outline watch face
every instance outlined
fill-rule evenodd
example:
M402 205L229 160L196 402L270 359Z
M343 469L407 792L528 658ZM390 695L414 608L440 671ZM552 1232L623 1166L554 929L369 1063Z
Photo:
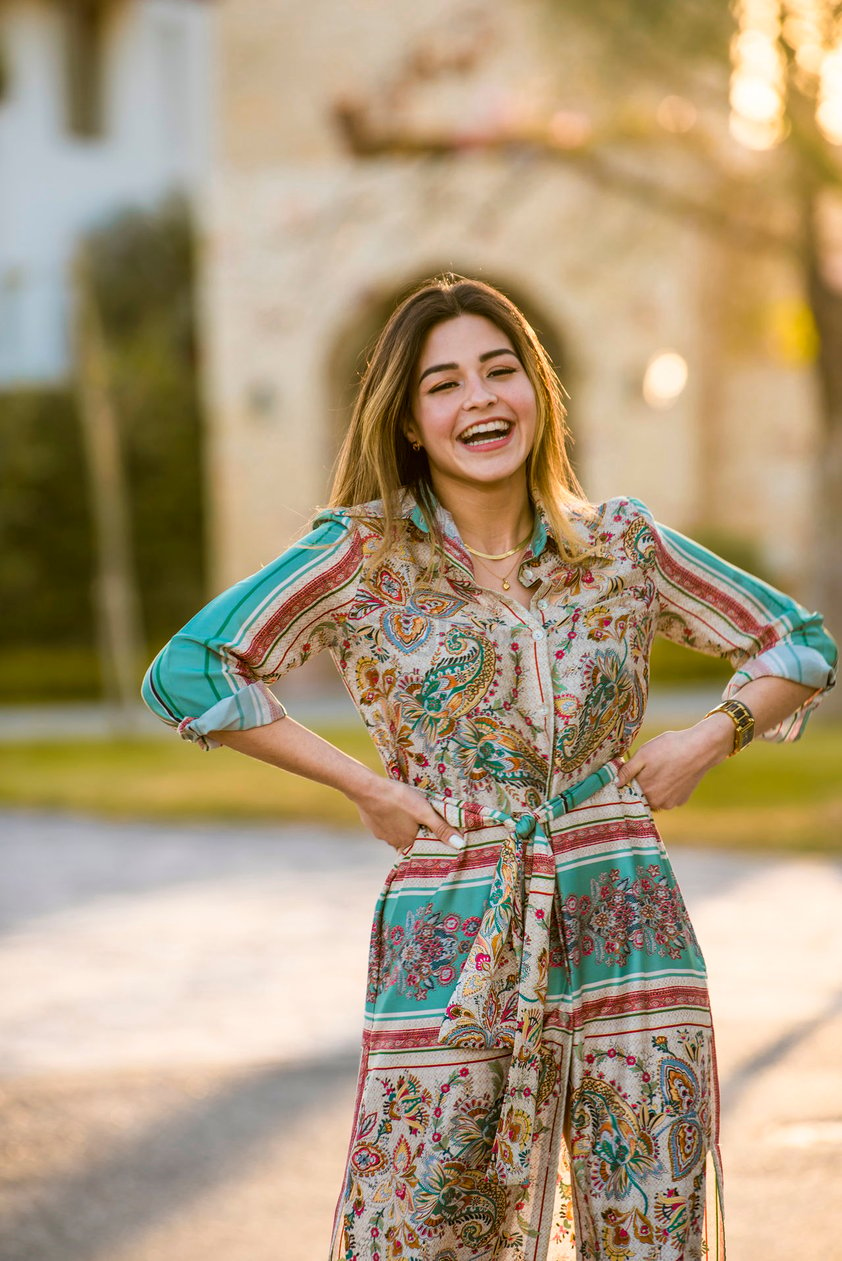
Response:
M754 732L754 718L747 706L735 698L722 703L718 708L727 713L732 720L735 728L732 756L743 749L751 742Z

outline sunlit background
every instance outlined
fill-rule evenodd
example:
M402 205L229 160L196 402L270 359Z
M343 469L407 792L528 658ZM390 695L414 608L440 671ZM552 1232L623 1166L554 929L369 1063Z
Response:
M278 960L324 939L312 926L326 912L356 942L384 864L361 841L313 849L340 873L319 898L300 899L313 867L274 868L274 833L236 832L257 822L295 838L355 826L345 801L225 754L203 758L138 712L138 679L149 656L212 594L278 554L323 502L367 347L396 301L422 278L450 269L497 283L524 309L552 354L568 393L575 468L593 500L624 492L646 500L659 518L825 612L838 636L842 615L842 6L829 0L428 0L4 0L0 7L0 798L10 857L6 920L37 925L6 935L10 1035L5 1050L13 1144L8 1261L289 1260L324 1256L325 1215L341 1168L345 1112L320 1112L321 1148L295 1099L320 1099L318 1081L258 1075L240 1092L238 1072L353 1045L364 938L334 1008L293 1022L295 979ZM662 826L670 844L703 846L687 873L716 963L727 973L741 924L714 889L739 889L755 939L778 951L774 901L796 887L815 912L815 935L803 944L813 980L787 979L800 1001L752 1008L722 997L738 1205L770 1201L797 1148L801 1209L767 1214L761 1243L736 1210L736 1261L842 1258L836 1233L803 1214L834 1206L819 1153L839 1159L842 1098L818 1043L840 1014L827 959L842 821L842 733L831 715L793 749L751 749ZM696 720L729 672L720 664L663 644L654 652L652 729ZM365 759L372 756L325 661L277 687L293 711ZM779 1107L768 1134L752 1072L796 1054L822 1067L823 1099ZM339 1054L323 1070L342 1099L354 1074ZM283 1136L286 1125L313 1162L304 1175ZM167 1181L168 1160L179 1151L192 1173ZM317 1224L295 1230L294 1198ZM158 1181L136 1183L145 1153ZM234 1198L229 1212L214 1197L222 1181ZM175 1128L155 1147L155 1118ZM746 1174L746 1152L769 1139ZM216 1100L216 1129L200 1100Z

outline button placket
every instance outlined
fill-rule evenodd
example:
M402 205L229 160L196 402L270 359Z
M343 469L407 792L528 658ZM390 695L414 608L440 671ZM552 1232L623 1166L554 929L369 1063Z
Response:
M553 776L552 771L555 714L554 709L552 675L549 651L549 638L546 614L549 602L546 597L550 586L542 580L533 595L531 604L527 607L518 604L516 614L519 624L517 631L518 636L529 637L533 645L533 654L530 654L536 673L533 686L544 699L542 703L537 703L537 698L532 712L535 722L531 724L537 736L541 734L547 742L546 749L550 770L548 775L547 792L551 789ZM523 581L533 580L538 576L531 569L522 573Z
M533 641L534 657L537 673L536 685L544 699L543 703L536 704L535 715L540 721L547 744L548 769L547 792L551 792L553 777L554 726L555 719L551 662L549 650L550 643L543 608L537 613L530 608L527 612L528 624L526 628Z

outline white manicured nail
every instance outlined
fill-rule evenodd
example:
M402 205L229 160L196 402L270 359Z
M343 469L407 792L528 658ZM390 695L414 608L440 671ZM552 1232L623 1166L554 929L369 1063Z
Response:
M465 848L465 842L463 838L457 834L452 834L449 838L449 843L458 850Z

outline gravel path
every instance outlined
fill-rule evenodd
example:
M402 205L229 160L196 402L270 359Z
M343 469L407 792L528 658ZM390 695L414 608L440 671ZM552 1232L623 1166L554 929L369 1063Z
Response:
M24 813L0 813L0 1090L5 1153L0 1191L0 1258L18 1261L322 1261L348 1139L370 913L390 852L357 834L329 835L318 829L115 824ZM842 1261L840 1159L842 1155L842 863L771 859L680 849L672 856L709 965L723 1090L730 1261Z

